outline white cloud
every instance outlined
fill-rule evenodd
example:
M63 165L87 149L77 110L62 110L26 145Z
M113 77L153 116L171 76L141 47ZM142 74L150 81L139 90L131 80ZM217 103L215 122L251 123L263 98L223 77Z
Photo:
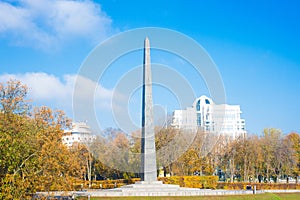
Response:
M78 91L80 96L84 97L88 96L86 94L87 88L96 88L94 95L95 100L98 109L111 109L110 104L113 92L113 91L105 88L99 84L88 79L80 76L74 75L65 75L62 80L56 76L44 73L26 73L24 74L6 74L0 75L0 82L5 82L12 79L20 80L22 83L27 85L29 89L28 95L30 99L39 104L44 104L50 106L55 106L56 108L69 110L72 109L72 102L74 86L77 77L80 79L81 86Z
M4 83L11 79L20 81L24 84L28 86L28 99L33 100L32 105L40 106L44 105L54 109L64 110L69 117L76 121L88 121L89 125L95 130L99 131L101 128L118 126L124 130L129 132L137 129L136 123L131 121L132 119L128 117L130 111L128 108L128 94L124 93L124 91L119 88L107 89L97 82L91 80L83 76L78 75L66 74L61 78L54 75L40 72L41 73L27 72L29 73L15 74L0 74L0 82ZM127 124L123 122L128 122Z
M29 45L40 48L48 48L73 39L85 39L92 42L98 42L107 36L111 30L111 19L101 10L101 6L94 2L87 0L78 1L76 0L21 0L17 1L12 1L0 2L0 34L1 34L7 37L16 44L25 45Z

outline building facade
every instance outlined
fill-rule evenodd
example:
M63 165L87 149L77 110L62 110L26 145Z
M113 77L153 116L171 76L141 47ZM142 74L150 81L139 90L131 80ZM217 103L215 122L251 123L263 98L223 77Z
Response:
M84 122L76 122L78 123L73 123L72 126L71 130L65 130L62 138L63 144L64 144L69 147L70 147L75 143L79 143L83 144L88 145L94 140L96 139L96 135L92 135L91 132L90 127Z
M245 124L245 120L241 118L241 111L239 105L234 105L222 104L218 105L214 103L211 99L203 95L195 100L192 106L187 108L184 110L176 110L173 112L172 127L176 128L196 131L199 129L204 131L218 134L224 136L229 137L233 139L246 134Z

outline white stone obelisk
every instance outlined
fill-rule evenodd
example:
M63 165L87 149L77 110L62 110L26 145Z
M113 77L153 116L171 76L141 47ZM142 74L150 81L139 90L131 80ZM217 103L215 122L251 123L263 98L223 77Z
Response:
M142 127L141 150L141 181L148 182L153 182L157 181L156 153L155 144L155 140L153 112L152 88L151 62L150 61L150 43L148 38L146 37L144 44L144 52L143 75L143 80L142 103Z

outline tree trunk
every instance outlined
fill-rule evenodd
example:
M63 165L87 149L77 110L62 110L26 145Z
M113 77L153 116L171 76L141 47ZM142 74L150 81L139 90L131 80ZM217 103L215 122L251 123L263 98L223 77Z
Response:
M88 152L88 158L86 163L87 165L87 173L89 185L89 188L91 188L91 167L92 169L91 163L91 159L90 152Z
M267 171L266 176L267 174L267 180L269 180L269 165L267 165Z
M244 160L244 182L248 182L248 177L247 166L246 162L247 160L245 155Z
M169 170L170 176L173 176L173 169L172 164L173 166L172 162L169 166Z
M229 160L230 164L230 182L233 183L234 179L235 166L234 165L234 159L231 159Z

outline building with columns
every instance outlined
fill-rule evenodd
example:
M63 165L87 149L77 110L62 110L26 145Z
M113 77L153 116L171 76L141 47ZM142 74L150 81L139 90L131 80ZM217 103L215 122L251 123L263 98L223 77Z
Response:
M195 131L200 129L204 131L214 133L234 139L240 136L244 136L246 133L245 124L245 120L241 118L241 113L240 106L236 105L220 104L221 105L216 104L209 98L203 95L195 100L192 106L187 108L184 110L176 110L173 112L172 127L176 128Z

